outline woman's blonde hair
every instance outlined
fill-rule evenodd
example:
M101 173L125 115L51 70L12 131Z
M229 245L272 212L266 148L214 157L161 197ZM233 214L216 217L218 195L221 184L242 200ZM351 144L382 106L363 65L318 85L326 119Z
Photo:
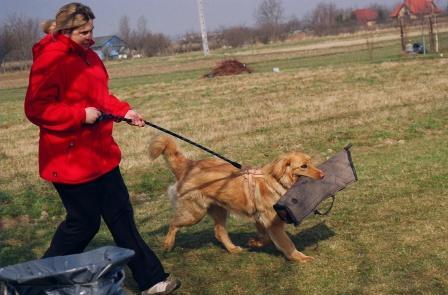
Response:
M56 15L56 25L55 32L60 32L66 30L72 31L79 27L84 25L91 20L93 20L95 17L91 9L87 6L77 2L73 2L65 5L60 8Z
M53 32L55 28L55 24L56 24L54 19L50 19L43 21L41 24L41 28L44 33L47 34L53 33Z

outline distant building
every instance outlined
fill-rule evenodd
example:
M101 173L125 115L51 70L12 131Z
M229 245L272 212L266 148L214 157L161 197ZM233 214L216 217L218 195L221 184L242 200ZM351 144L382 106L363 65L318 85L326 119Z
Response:
M353 12L358 23L358 24L363 25L371 26L375 24L378 18L378 12L376 9L370 8L365 8L363 9L357 9L353 11Z
M397 19L400 27L401 45L403 51L406 51L409 46L406 43L408 39L407 36L406 23L410 22L411 23L416 20L421 20L422 34L423 32L424 23L427 22L429 29L430 49L434 52L439 52L438 43L438 39L436 27L436 15L442 12L436 5L433 0L404 0L404 2L400 4L390 13L390 17ZM426 53L425 39L422 38L423 53Z
M108 36L94 37L95 44L90 48L95 51L102 60L109 59L116 59L127 58L129 51L127 44L123 40L118 37L114 35Z
M390 17L395 18L407 16L411 18L415 18L426 15L430 15L437 14L441 13L441 11L436 5L433 0L404 0L404 2L400 4L390 13Z

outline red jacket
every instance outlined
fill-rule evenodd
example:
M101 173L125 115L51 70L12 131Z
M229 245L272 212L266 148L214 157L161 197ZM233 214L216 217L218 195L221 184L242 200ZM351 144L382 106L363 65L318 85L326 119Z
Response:
M108 113L124 116L130 108L129 104L121 101L109 93L108 84L108 74L101 60L91 49L85 50L64 35L48 35L33 47L34 60L30 73L29 84L25 100L25 113L29 120L40 128L39 153L39 169L41 177L52 182L71 184L76 184L90 181L110 171L118 165L121 159L121 151L112 136L113 122L109 121L97 123L93 125L85 124L85 107L94 107Z

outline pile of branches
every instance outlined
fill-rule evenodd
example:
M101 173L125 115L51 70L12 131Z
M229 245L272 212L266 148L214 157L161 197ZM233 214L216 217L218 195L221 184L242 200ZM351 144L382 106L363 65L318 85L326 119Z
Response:
M250 68L244 63L242 63L235 59L230 59L232 60L226 60L219 62L215 68L210 72L204 75L203 77L206 78L212 78L217 76L236 75L240 74L244 72L251 73L254 71Z

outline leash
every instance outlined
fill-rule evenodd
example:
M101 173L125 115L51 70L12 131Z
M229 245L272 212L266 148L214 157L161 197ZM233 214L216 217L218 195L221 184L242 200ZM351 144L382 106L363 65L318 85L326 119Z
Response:
M170 135L184 141L201 149L225 161L229 163L236 168L241 169L242 165L223 156L209 149L182 136L164 128L145 120L144 121L145 125L152 127ZM132 123L132 120L123 117L110 114L102 112L98 118L96 122L99 122L108 120L112 120L116 123L124 121L128 123Z

